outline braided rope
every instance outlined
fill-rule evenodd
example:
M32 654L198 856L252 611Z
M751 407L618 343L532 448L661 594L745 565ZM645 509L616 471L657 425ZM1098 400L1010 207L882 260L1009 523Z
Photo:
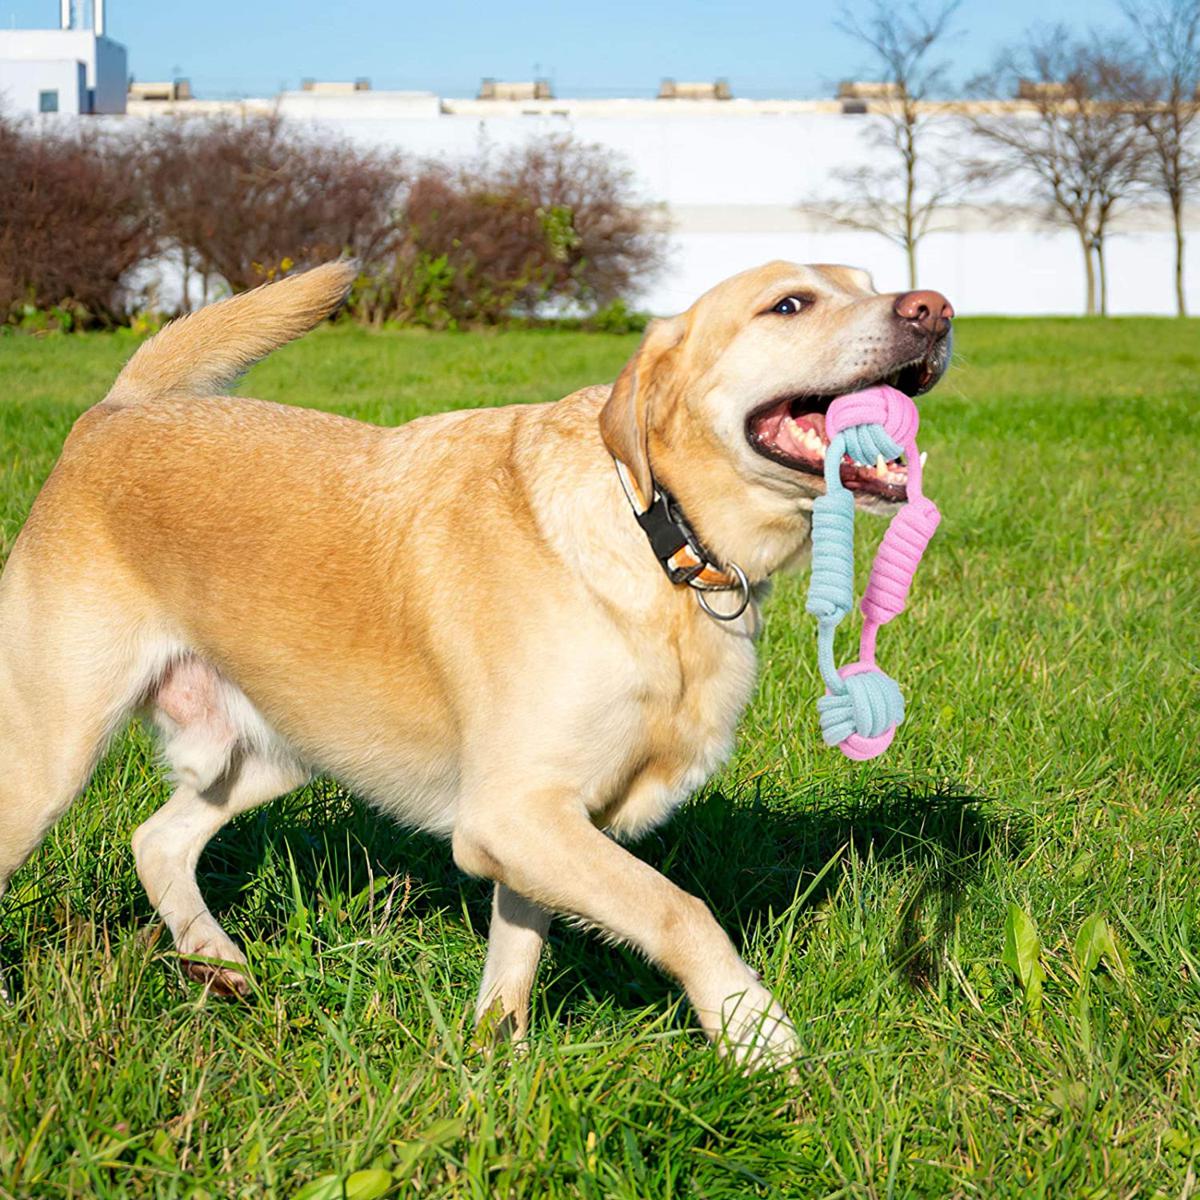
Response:
M935 504L922 494L920 462L915 439L919 419L911 398L895 389L881 386L835 399L825 418L830 441L825 458L826 493L814 500L812 518L812 570L806 608L818 622L818 663L828 693L817 702L823 741L839 747L850 759L865 760L880 754L890 744L904 716L904 700L897 683L875 665L875 644L879 628L904 610L918 564L941 518ZM840 481L843 455L862 465L896 458L903 452L908 465L908 501L893 518L878 551L861 605L864 616L859 661L838 670L834 658L836 630L853 605L854 497Z

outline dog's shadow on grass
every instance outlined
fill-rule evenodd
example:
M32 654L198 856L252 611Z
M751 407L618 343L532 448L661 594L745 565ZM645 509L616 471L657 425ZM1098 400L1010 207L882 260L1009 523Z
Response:
M876 886L898 885L905 900L888 943L892 968L917 988L936 980L956 917L992 857L1017 858L1027 838L1022 824L994 802L949 784L924 787L888 781L852 795L799 796L772 790L763 780L754 798L732 798L712 790L690 804L667 828L643 840L634 850L685 889L703 898L735 942L746 940L763 922L782 915L802 899L802 910L812 910L830 898L843 882L852 859L883 876ZM568 1013L580 991L593 1001L609 995L619 1004L637 1006L660 1002L675 989L633 953L596 945L596 939L577 934L556 944L556 964L562 968L551 981L547 1003Z
M784 912L803 896L805 909L822 903L840 884L853 857L899 883L905 899L889 943L892 966L917 987L935 979L955 917L991 857L1016 858L1026 840L1022 826L992 802L950 785L922 787L890 781L853 795L798 796L773 790L761 780L753 796L732 798L711 790L690 804L667 826L632 848L684 889L704 898L735 941L749 936L760 923ZM456 870L446 843L399 829L329 783L318 782L297 795L250 815L218 836L200 863L200 878L213 911L234 913L250 899L254 924L265 938L285 929L294 905L292 882L306 904L332 887L339 896L353 896L380 879L413 881L412 897L399 921L438 915L448 923L467 919L480 937L479 960L482 969L491 887ZM606 945L596 936L556 921L551 931L552 969L543 972L543 1005L565 1016L606 1002L623 1009L663 1004L676 987L633 952ZM289 886L245 889L269 855L288 864Z

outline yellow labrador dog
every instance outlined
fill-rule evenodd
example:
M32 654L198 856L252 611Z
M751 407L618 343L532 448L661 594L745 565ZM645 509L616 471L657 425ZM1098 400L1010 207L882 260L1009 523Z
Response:
M194 876L201 848L229 819L328 772L401 822L449 837L460 868L495 881L494 912L476 1014L519 1039L527 1029L530 990L551 913L564 913L638 949L682 984L708 1036L746 1065L784 1063L797 1049L793 1026L704 905L622 848L619 841L657 825L725 759L754 682L758 599L768 578L806 555L812 498L822 490L823 414L833 396L885 379L915 395L937 381L949 360L951 306L934 291L879 296L860 270L775 262L726 280L679 317L654 323L614 385L589 387L558 402L429 415L396 429L223 394L253 361L312 327L340 304L354 276L351 265L331 264L214 305L169 326L137 351L106 398L79 418L15 545L0 588L0 890L85 785L109 737L138 709L159 726L176 790L132 836L138 873L193 975L220 992L246 991L245 958L208 911ZM904 464L847 465L843 474L868 507L904 498Z

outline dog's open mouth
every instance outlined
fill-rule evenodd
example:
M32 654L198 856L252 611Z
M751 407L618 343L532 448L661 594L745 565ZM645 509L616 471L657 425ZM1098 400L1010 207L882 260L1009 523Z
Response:
M929 359L923 358L883 377L858 381L836 393L795 395L770 402L751 413L746 422L746 435L751 447L764 456L792 469L819 476L824 475L825 455L829 442L825 427L825 415L835 398L879 384L887 384L911 396L919 395L935 384L940 373ZM907 499L907 466L902 459L886 461L881 456L870 466L859 466L847 454L841 462L841 478L845 488L899 503Z

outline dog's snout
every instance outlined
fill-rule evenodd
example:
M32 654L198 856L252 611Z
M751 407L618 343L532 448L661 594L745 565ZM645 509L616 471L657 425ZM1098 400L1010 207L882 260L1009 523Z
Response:
M920 290L899 294L894 303L894 311L900 319L914 324L929 334L940 335L946 333L955 310L945 296L938 292L930 290Z

